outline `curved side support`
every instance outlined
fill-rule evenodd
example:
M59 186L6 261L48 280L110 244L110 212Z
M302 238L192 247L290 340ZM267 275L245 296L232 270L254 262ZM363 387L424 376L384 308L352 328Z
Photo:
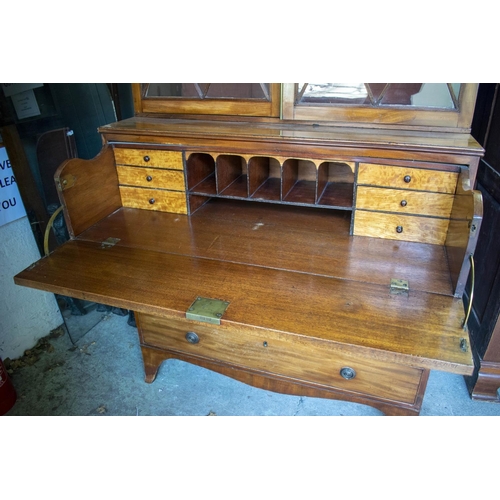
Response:
M59 167L54 175L60 201L64 209L64 214L70 237L74 238L92 225L113 212L122 206L119 190L113 150L110 146L104 145L102 150L94 159L88 160L77 158L68 160Z
M470 269L470 256L474 254L476 246L483 215L482 192L471 189L468 177L468 171L463 169L458 182L445 244L455 297L459 298L463 295Z

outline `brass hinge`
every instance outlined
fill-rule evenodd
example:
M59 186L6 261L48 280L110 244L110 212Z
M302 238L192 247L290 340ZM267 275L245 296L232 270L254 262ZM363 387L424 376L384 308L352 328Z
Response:
M195 301L191 305L186 312L186 318L212 324L220 325L222 316L229 305L229 302L220 300L201 297L197 297Z
M109 248L113 246L119 242L121 240L118 238L114 238L110 237L105 240L101 242L101 248Z
M69 175L62 176L57 179L56 180L56 184L59 191L63 191L75 185L77 179L76 176L75 176L71 174L67 174Z
M399 279L393 279L395 278L391 279L390 289L390 293L396 295L404 295L408 296L409 292L409 283L407 280Z

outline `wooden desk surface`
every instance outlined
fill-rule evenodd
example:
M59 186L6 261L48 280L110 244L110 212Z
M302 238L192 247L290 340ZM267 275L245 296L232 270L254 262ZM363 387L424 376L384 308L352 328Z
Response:
M109 237L120 238L120 245L170 253L307 273L311 274L389 286L392 277L409 280L411 289L449 295L453 293L445 250L440 246L357 236L349 236L350 212L330 211L301 207L272 205L261 203L213 199L190 217L182 215L122 208L81 234L78 239L100 242Z

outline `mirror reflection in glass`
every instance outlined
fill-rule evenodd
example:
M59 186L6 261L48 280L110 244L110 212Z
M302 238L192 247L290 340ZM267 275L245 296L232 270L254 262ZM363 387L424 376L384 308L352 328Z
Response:
M458 99L461 84L453 83L298 83L296 89L296 104L333 104L360 105L374 107L397 106L409 106L423 108L433 108L458 109Z

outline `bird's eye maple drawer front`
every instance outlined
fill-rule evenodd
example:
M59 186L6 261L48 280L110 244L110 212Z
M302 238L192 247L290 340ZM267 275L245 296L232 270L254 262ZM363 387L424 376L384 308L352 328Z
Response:
M359 236L365 236L441 245L445 244L458 176L457 172L444 171L421 168L360 163L358 172L353 234Z
M357 210L355 216L354 235L374 237L439 245L444 245L446 238L449 223L448 219L373 212L360 210Z
M185 193L183 192L170 191L158 189L137 188L126 186L120 186L120 193L123 207L152 210L183 214L187 214L187 207Z
M119 148L115 148L115 158L119 184L119 188L123 207L187 214L187 209L182 152L173 151Z
M143 167L134 167L117 165L117 172L120 185L125 185L150 188L156 188L180 191L185 191L185 185L183 171Z
M407 214L430 216L449 218L452 210L454 196L450 194L432 193L421 191L415 191L365 186L358 186L357 190L356 207L359 209Z
M178 170L183 170L183 163L182 152L176 151L156 150L125 148L115 148L114 151L116 164L121 165L140 166L145 167L162 168Z
M244 367L289 377L298 380L304 380L325 386L388 399L413 403L420 381L422 370L418 369L363 357L347 352L336 351L328 341L248 327L236 328L225 325L214 326L179 318L165 318L141 313L137 314L139 331L143 343L155 347L221 361Z
M406 189L443 193L454 194L458 178L458 173L452 172L428 169L360 163L358 169L358 174L357 183L360 185L368 185L393 188Z

